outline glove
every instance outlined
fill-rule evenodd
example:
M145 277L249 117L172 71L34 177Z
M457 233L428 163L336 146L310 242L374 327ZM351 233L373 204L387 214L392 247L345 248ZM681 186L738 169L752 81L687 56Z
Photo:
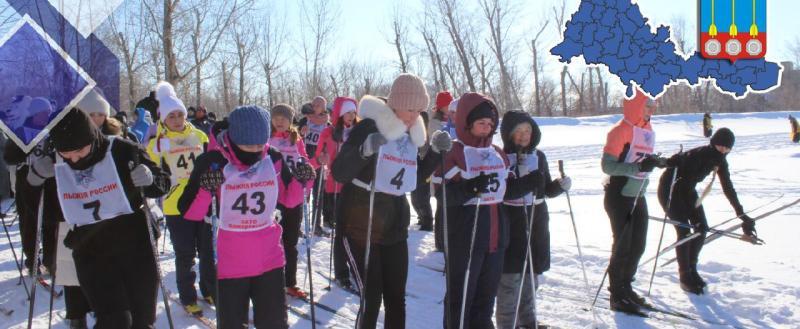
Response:
M138 164L131 172L131 178L134 186L139 187L144 187L152 185L154 181L154 177L150 169L146 166L142 164Z
M570 190L571 186L571 178L567 176L557 179L557 183L558 182L561 189L566 192Z
M430 144L432 150L440 155L444 152L448 152L452 147L452 140L448 132L439 130L441 131L436 131L431 135Z
M372 133L368 135L361 147L361 153L362 157L366 158L371 156L377 152L380 147L388 142L382 134L378 133Z
M490 183L490 179L489 176L482 173L478 176L473 178L466 181L464 185L465 189L468 193L480 194L487 190Z
M743 220L742 229L743 233L748 236L755 237L756 235L755 225L755 221L750 217L747 215L742 215L739 217Z
M200 184L201 188L213 193L223 184L224 180L224 176L222 170L211 168L200 176Z
M295 164L294 173L294 177L299 181L303 183L307 182L312 181L317 177L315 171L311 165L303 161L301 161Z
M523 184L531 191L537 190L541 191L543 189L544 181L543 177L540 171L537 170L527 174L521 178Z
M706 221L702 221L695 224L694 223L695 231L695 232L706 233L709 231L709 227Z
M33 157L30 165L28 173L26 178L31 185L36 186L41 186L46 179L54 177L55 173L54 162L52 158L48 156Z
M662 168L666 167L666 159L660 157L656 155L646 155L644 159L639 163L639 172L651 172L656 167Z

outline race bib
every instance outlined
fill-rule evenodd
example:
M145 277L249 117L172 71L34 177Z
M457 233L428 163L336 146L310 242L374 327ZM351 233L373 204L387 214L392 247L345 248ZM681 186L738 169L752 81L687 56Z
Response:
M308 125L308 131L305 136L304 141L306 145L311 145L315 146L319 144L319 139L323 130L327 127L327 124L321 124L317 125L309 122Z
M492 146L481 148L477 148L468 146L464 146L464 152L466 169L462 176L463 179L470 179L478 176L484 174L489 176L490 183L485 190L480 193L480 202L482 205L495 204L502 202L505 194L508 170L502 157ZM473 205L477 204L478 198L474 198L465 203L468 205Z
M173 181L180 179L188 179L192 171L197 156L199 156L203 151L202 145L198 142L190 140L196 140L193 138L189 138L185 139L170 139L169 142L170 146L164 150L163 149L164 158L170 169Z
M655 132L637 127L633 127L633 137L630 144L630 148L625 159L625 163L638 163L642 161L645 156L653 154L655 141ZM642 180L648 177L650 173L648 172L641 172L637 174L629 176L629 177Z
M301 157L296 144L292 144L287 138L277 137L271 137L269 140L269 145L274 147L278 149L283 157L284 161L292 168L293 168L295 164Z
M110 151L113 145L114 138L111 138L111 143L105 156L102 160L87 170L74 170L59 156L55 167L58 197L65 219L69 224L80 226L92 224L124 215L133 213L122 185L112 156Z
M407 134L402 137L381 146L378 155L375 187L378 192L399 196L412 191L416 189L417 179L417 149Z
M522 177L539 169L538 166L538 154L534 149L534 152L530 154L524 154L524 157L520 157L523 161L518 161L518 154L509 154L507 155L510 165L510 171L515 172L519 171L519 177ZM533 205L533 193L528 193L522 198L504 201L504 204L512 206Z
M277 205L279 187L274 167L267 157L242 172L231 164L226 165L223 172L226 180L222 185L220 208L220 229L237 232L248 232L260 230L271 225L277 224L273 216Z

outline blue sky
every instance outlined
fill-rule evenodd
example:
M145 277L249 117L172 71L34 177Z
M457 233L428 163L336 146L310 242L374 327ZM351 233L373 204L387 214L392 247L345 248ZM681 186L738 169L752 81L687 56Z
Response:
M424 0L343 0L338 2L342 13L338 30L338 40L332 51L332 59L359 53L359 58L377 61L396 61L396 51L387 41L383 31L387 30L388 22L391 18L393 6L398 3L411 18L418 17L422 14ZM787 44L800 33L800 24L793 16L800 12L800 2L793 0L768 0L767 4L768 8L768 50L767 59L775 61L784 61L793 58L789 55ZM688 43L692 46L696 45L697 18L697 0L643 0L638 2L645 16L651 19L651 24L675 24L677 19L682 18L686 24ZM513 33L520 33L528 42L543 18L552 20L543 37L548 48L558 42L550 8L561 0L512 0L520 4L519 15ZM273 2L273 6L279 6L286 10L288 21L294 21L298 15L298 1ZM567 17L578 8L579 0L567 0ZM479 1L461 0L465 4L475 7ZM739 29L743 31L749 30L749 25ZM530 52L525 51L520 55L526 55ZM521 49L526 50L526 46L522 45Z

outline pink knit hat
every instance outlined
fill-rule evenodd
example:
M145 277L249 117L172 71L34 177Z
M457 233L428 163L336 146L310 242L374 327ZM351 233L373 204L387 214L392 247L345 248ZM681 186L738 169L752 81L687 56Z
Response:
M407 73L403 73L394 80L388 99L387 104L391 109L417 109L422 110L427 109L430 100L423 80L419 77L413 74Z

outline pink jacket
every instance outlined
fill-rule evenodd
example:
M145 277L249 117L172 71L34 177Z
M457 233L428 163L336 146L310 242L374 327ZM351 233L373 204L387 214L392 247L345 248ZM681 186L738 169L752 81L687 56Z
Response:
M285 257L282 242L282 227L276 223L260 230L251 232L233 232L220 229L217 237L218 267L218 274L220 279L231 279L257 276L269 271L285 266ZM207 215L211 204L211 193L207 190L200 186L200 178L206 172L212 170L222 170L229 162L238 167L245 167L227 146L227 135L223 143L211 142L208 151L196 159L195 165L184 194L179 201L178 207L185 217L202 218ZM280 153L273 147L265 149L265 157L270 159L278 176L279 202L284 205L297 201L299 195L299 203L302 203L303 187L291 174ZM296 197L286 198L288 194ZM217 191L217 201L220 193Z
M292 180L289 185L285 190L285 193L280 194L278 202L283 206L290 209L302 205L304 197L303 185L298 180ZM297 152L303 160L309 163L309 159L305 149L305 145L301 137L295 143L293 146L297 148ZM273 144L279 140L276 139L288 139L291 135L287 132L275 132L270 139L270 146L276 147L280 152L280 147ZM313 181L305 182L305 188L313 188Z

